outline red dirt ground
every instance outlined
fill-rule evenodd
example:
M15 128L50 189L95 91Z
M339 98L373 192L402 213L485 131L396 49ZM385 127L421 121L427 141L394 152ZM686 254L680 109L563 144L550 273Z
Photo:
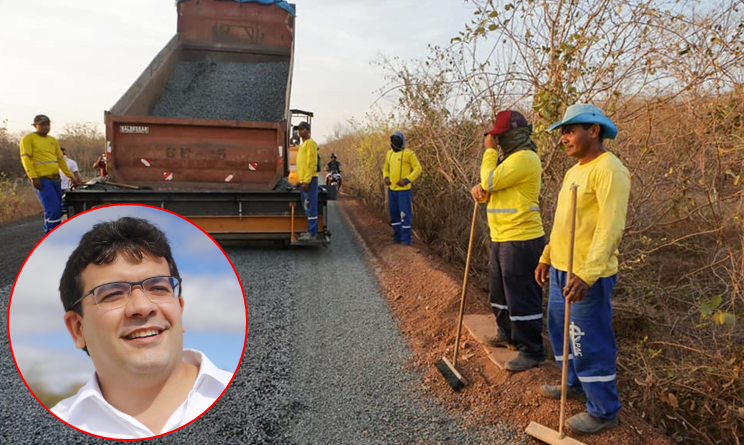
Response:
M434 365L445 354L451 361L463 275L462 269L446 263L431 252L418 239L414 239L413 247L385 244L392 239L392 232L386 221L371 212L355 200L341 197L338 208L357 232L365 247L365 253L378 278L382 292L386 295L391 312L396 319L413 352L413 365L423 373L422 386L432 393L450 410L466 412L490 422L505 422L523 429L533 420L557 431L559 418L559 402L543 398L539 393L539 386L547 384L555 385L560 383L560 371L554 362L530 371L514 374L501 370L487 358L483 348L464 328L458 368L470 384L458 394L452 391ZM618 428L595 435L569 434L574 438L590 445L673 444L671 440L645 422L624 403ZM469 285L465 313L490 313L487 294ZM568 400L567 418L584 410L584 404L574 400Z

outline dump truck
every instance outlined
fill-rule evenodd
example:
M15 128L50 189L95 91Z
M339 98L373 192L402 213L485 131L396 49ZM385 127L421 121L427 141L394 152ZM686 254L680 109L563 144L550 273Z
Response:
M295 243L298 234L308 229L299 191L287 179L292 168L289 149L292 132L292 111L290 107L295 29L295 5L247 0L178 0L177 32L118 101L104 115L106 139L105 153L108 175L105 179L68 192L63 199L68 217L101 205L125 203L144 204L160 207L186 217L219 241L258 239L276 240L286 244ZM328 193L321 186L318 200L319 232L318 243L326 245L331 241L327 224ZM308 121L313 113L304 112Z

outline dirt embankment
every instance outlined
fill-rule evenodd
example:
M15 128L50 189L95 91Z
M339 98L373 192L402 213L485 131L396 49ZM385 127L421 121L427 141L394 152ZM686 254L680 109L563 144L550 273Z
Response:
M499 369L489 360L480 344L466 333L463 336L458 367L470 383L461 393L454 393L433 365L445 354L451 357L457 318L463 271L441 260L426 249L419 240L415 239L412 247L385 244L391 240L392 234L386 222L353 199L343 199L339 207L344 215L358 231L390 307L414 353L414 366L423 372L423 385L431 391L451 410L471 411L486 422L506 421L524 429L532 420L558 430L559 402L543 398L538 391L541 385L560 383L560 371L554 362L527 372L513 374ZM618 428L595 435L572 435L588 444L603 445L672 444L671 440L645 422L625 402ZM490 313L487 294L475 288L469 288L465 314ZM583 403L569 399L567 417L585 410ZM619 387L621 399L623 388Z

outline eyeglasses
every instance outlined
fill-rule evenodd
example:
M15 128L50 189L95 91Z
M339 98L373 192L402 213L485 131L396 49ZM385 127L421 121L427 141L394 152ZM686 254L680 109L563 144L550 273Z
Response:
M158 303L166 302L181 296L181 278L172 276L154 276L138 282L128 282L124 281L107 283L97 286L86 293L71 306L73 307L82 301L88 295L92 294L98 307L102 309L113 309L127 306L134 286L140 285L144 293L151 302Z

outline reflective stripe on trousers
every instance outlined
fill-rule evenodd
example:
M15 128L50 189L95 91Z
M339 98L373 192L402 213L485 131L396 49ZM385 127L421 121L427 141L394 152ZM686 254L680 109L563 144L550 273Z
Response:
M394 241L403 243L410 246L412 240L411 233L411 204L412 194L410 190L395 191L388 189L388 206L390 223L394 231L393 237Z
M490 292L490 301L498 326L498 335L511 339L522 355L541 361L545 359L545 353L542 337L542 288L533 280L534 272L545 244L545 236L526 241L492 242L491 246L489 266Z
M589 290L582 300L571 305L571 316L568 370L568 385L577 391L587 396L586 410L593 416L605 419L612 419L616 417L621 405L618 397L616 381L616 360L617 348L612 323L612 309L610 299L616 280L616 275L599 279ZM550 267L550 286L548 310L548 332L553 349L557 355L556 360L561 367L564 363L562 355L563 347L565 300L562 294L562 290L566 283L567 273Z
M61 184L59 180L54 180L46 178L39 178L42 186L41 190L34 189L39 200L44 210L44 235L48 233L61 223L62 213L62 199Z
M308 221L308 234L314 236L318 234L318 177L313 177L310 182L308 192L301 191L301 196L303 208Z

